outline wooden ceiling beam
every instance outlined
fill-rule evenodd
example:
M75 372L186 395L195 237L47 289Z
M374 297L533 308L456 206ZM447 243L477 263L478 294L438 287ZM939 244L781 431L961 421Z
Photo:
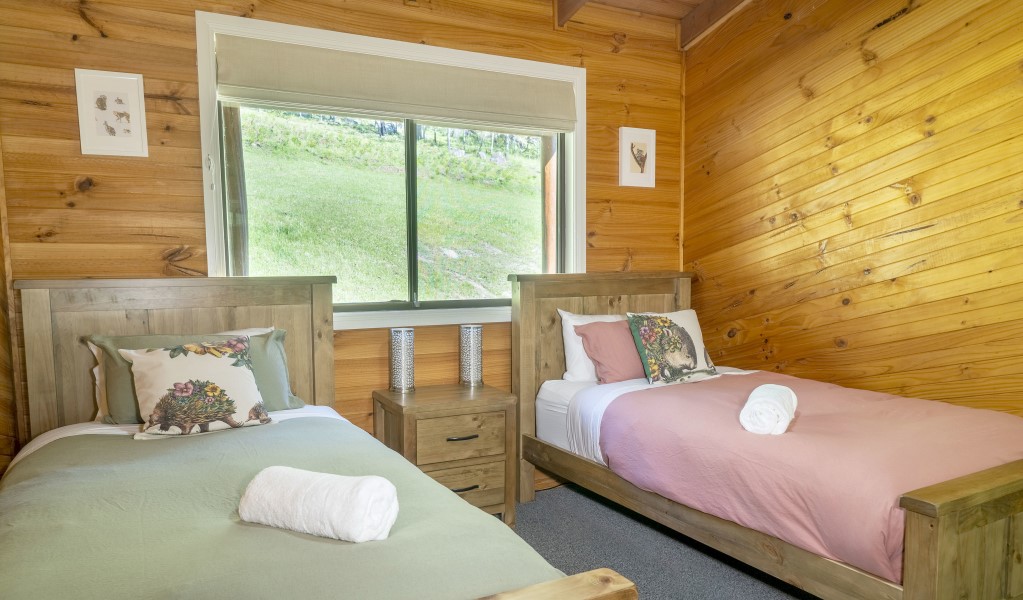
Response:
M747 4L750 0L704 0L681 19L681 48L685 49L698 38L713 28L724 19Z
M559 28L563 28L570 19L586 4L588 0L552 0L553 4L555 24Z

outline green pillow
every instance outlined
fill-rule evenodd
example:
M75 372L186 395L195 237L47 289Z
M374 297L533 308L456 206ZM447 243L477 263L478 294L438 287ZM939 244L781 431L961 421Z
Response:
M183 335L89 336L84 339L96 347L103 371L107 412L103 419L105 423L122 424L142 423L131 370L131 364L117 353L118 349L134 350L152 348L162 348L197 342L216 342L238 337L237 335L212 334L208 335ZM284 342L287 331L276 329L266 333L248 336L250 341L250 356L257 387L268 411L298 408L304 406L303 401L291 393Z

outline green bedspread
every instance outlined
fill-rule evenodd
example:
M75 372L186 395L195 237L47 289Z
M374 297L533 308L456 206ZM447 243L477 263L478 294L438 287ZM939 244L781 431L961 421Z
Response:
M497 519L469 505L351 423L321 418L299 418L269 425L198 436L139 442L127 436L83 435L55 440L15 465L0 483L0 597L5 599L122 598L187 598L380 599L473 598L562 576ZM236 510L244 488L259 470L272 464L347 475L381 475L396 484L400 513L388 540L354 544L241 522Z

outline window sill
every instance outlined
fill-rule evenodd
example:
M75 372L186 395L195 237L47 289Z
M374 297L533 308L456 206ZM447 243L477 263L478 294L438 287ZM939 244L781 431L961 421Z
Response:
M381 311L334 312L334 330L368 329L381 328L461 324L472 323L510 322L511 306L498 306L496 307Z

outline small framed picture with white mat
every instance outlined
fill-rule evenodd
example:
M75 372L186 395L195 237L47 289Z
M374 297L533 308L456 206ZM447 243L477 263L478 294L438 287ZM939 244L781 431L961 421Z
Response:
M76 90L82 154L125 156L148 156L148 148L142 75L81 69L75 69Z
M656 130L622 127L619 130L620 186L647 187L655 187L655 169L656 151L655 140Z

